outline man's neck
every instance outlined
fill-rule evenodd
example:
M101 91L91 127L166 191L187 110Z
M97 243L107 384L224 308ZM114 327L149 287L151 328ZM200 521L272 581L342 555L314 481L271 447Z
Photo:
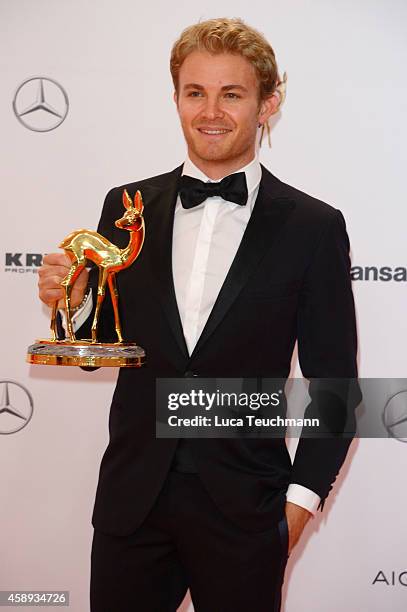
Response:
M197 158L192 152L188 151L189 160L211 180L218 180L242 169L255 159L255 153L244 158L240 158L231 160L217 161L218 162L204 160Z

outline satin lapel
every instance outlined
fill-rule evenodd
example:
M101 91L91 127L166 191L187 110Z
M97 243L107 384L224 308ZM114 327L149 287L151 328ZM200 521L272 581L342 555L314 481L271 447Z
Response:
M214 332L232 305L252 273L256 270L262 258L271 247L291 212L295 206L295 202L284 194L284 184L262 166L262 178L257 198L248 224L237 252L206 324L191 356L191 360Z
M149 253L148 255L153 276L153 281L151 285L155 291L161 303L171 329L184 357L188 358L188 353L176 300L172 269L172 245L174 213L177 196L178 179L182 170L182 165L164 177L162 187L154 185L154 188L148 187L148 204L145 208L146 235L149 234L150 240Z

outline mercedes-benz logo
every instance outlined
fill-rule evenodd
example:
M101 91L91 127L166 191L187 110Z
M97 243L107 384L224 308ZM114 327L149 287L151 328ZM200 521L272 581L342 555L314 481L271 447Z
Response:
M385 406L383 413L383 423L390 436L402 442L407 443L407 390L396 392L392 397L390 397Z
M0 434L12 434L24 428L32 418L33 410L33 400L32 396L26 387L16 381L10 380L0 380Z
M40 132L45 132L50 131L58 127L65 119L67 115L69 107L69 102L67 94L63 87L56 80L46 77L31 77L22 82L17 89L13 99L13 110L18 120L27 128L33 131Z

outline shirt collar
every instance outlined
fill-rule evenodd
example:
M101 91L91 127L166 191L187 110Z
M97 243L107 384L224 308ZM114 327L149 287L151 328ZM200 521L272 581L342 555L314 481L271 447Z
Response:
M258 187L261 179L262 172L258 156L255 156L253 160L248 164L232 173L245 172L249 199L253 193ZM223 177L215 181L206 176L187 156L183 166L182 174L187 175L205 182L219 182Z

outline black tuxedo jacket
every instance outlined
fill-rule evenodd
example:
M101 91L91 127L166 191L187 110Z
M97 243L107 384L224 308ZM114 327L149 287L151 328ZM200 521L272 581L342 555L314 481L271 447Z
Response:
M350 274L349 243L344 220L340 211L282 182L263 167L259 193L242 241L211 313L192 355L188 355L176 302L171 266L173 217L182 166L169 173L112 189L106 197L98 231L122 248L128 244L128 233L115 227L113 222L123 215L122 192L125 187L132 198L138 188L143 195L146 232L144 247L136 263L117 276L124 341L137 341L147 352L146 364L140 369L121 369L112 400L109 421L110 441L102 460L93 517L93 527L105 532L120 535L132 533L144 519L158 495L174 455L178 440L155 438L155 382L157 377L178 377L196 375L203 377L288 377L294 345L297 338L300 365L304 377L357 377L357 337ZM297 483L315 491L324 501L346 456L350 439L300 439L293 466L283 439L253 439L192 439L194 458L202 481L215 502L226 516L246 530L260 531L274 525L283 514L287 485ZM101 317L100 336L106 340L115 340L111 301L107 295ZM80 330L81 337L90 337L91 316ZM90 284L95 289L97 274L91 274Z

